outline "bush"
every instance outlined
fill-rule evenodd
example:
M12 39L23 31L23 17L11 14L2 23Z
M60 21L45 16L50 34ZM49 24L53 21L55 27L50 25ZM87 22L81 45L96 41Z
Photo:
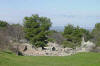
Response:
M72 43L68 41L63 41L62 46L63 44L64 49L66 47L74 48L73 43Z

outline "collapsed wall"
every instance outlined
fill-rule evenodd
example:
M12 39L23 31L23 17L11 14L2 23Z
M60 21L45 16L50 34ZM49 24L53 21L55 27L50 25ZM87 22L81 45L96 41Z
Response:
M32 47L32 45L25 43L27 44L21 44L23 45L19 46L19 51L22 52L23 55L26 56L67 56L73 54L73 52L72 48L64 48L61 46L55 43L50 43L52 42L48 43L48 46L43 48L46 48L44 49L40 48L42 47L36 48ZM27 49L26 47L27 45Z
M84 41L84 38L82 38L81 46L76 48L77 49L67 48L69 47L64 48L60 45L56 43L53 43L49 42L47 47L43 47L46 49L42 49L41 47L37 48L35 48L31 45L27 43L21 44L18 48L21 53L25 56L66 56L74 54L81 52L90 52L92 50L94 50L92 49L96 46L95 45L94 43L89 41L87 42Z

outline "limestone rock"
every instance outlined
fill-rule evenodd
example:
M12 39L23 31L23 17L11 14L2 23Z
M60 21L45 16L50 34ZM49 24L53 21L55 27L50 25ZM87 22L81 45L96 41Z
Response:
M85 52L89 52L92 51L95 46L96 46L93 42L89 41L85 42L84 40L84 36L82 39L81 47L81 51Z

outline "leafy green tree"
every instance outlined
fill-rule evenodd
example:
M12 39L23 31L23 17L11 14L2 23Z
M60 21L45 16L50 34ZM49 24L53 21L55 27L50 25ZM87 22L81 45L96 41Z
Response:
M49 28L51 27L51 22L49 18L45 17L40 17L39 15L35 14L35 15L30 16L32 17L25 17L24 20L24 26L25 38L32 44L36 47L42 47L46 46L46 45L48 41L46 40L48 40L47 36L49 32Z
M73 27L75 26L68 24L70 25L65 26L64 33L63 34L66 39L62 44L63 44L65 48L66 47L77 48L75 47L80 46L82 39L83 36L91 35L88 33L90 32L85 29L81 28L77 26L78 27ZM87 38L87 37L86 36L86 38Z
M0 19L0 28L4 28L7 27L8 23L5 21L1 21Z
M100 23L96 23L98 24L95 24L95 26L92 32L93 40L97 46L100 46Z

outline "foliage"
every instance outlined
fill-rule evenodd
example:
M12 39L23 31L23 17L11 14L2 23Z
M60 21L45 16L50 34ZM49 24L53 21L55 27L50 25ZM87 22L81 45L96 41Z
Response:
M96 23L98 24L95 24L95 27L92 32L93 40L96 44L98 46L100 46L100 23Z
M8 23L5 21L1 21L0 19L0 28L4 28L7 27Z
M85 29L81 28L77 26L78 27L73 27L75 26L68 24L70 25L65 26L64 33L63 34L66 39L62 44L65 46L63 47L67 46L73 48L77 47L75 46L80 46L82 39L80 39L84 36L88 36L88 37L85 38L89 39L89 34L90 35L89 33L90 32Z
M75 45L71 43L73 42L68 41L64 41L62 42L64 49L65 47L69 47L73 48L74 46Z
M56 40L53 38L48 38L49 43L50 42L53 42L53 44Z
M0 19L0 49L5 50L3 49L8 49L9 43L10 45L9 41L7 28L8 24L6 21L1 21Z
M25 38L32 44L37 47L41 47L45 46L48 41L46 40L48 39L47 36L49 32L49 29L51 25L51 22L49 18L45 17L39 17L39 15L35 14L37 15L33 15L30 17L25 17L24 20L24 26Z

